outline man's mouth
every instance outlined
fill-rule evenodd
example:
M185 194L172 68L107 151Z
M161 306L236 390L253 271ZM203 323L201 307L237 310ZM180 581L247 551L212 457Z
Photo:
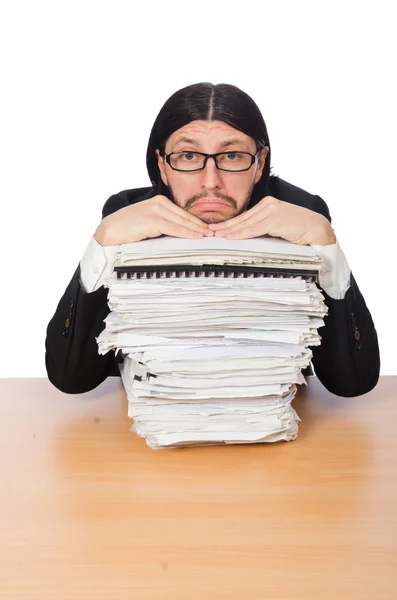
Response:
M215 210L220 209L226 207L230 207L230 204L225 201L224 201L217 199L205 198L197 201L192 205L195 207L199 207L200 209Z

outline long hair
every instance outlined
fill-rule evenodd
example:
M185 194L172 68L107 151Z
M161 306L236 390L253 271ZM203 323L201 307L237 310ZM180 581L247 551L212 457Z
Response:
M156 149L164 152L167 139L177 130L192 121L197 120L217 120L222 121L241 131L255 140L257 151L265 146L269 148L261 178L254 187L249 205L253 205L266 195L267 186L271 173L271 154L269 138L265 122L259 108L250 96L237 87L229 84L215 84L203 82L188 86L177 91L167 100L161 109L152 127L147 149L146 162L149 176L156 194L169 196L169 189L162 182L157 160Z

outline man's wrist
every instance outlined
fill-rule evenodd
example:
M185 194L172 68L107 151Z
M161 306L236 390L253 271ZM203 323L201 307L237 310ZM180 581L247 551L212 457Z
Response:
M344 254L337 239L335 245L311 245L316 253L322 260L322 265L319 274L319 285L332 299L344 299L346 294L350 286L350 281L351 271Z

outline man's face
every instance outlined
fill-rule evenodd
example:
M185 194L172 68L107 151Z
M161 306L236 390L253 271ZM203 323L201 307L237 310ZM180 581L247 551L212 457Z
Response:
M207 223L216 223L228 220L243 212L248 205L254 185L260 180L268 151L268 146L261 150L257 160L248 171L238 172L228 172L217 169L213 159L208 160L204 170L193 172L182 172L173 170L159 154L157 149L158 163L163 183L169 188L172 195L171 199L179 206ZM254 139L225 123L221 121L207 121L195 120L175 131L168 139L165 148L165 154L178 151L199 152L213 154L220 152L248 152L255 155L256 151L256 145Z

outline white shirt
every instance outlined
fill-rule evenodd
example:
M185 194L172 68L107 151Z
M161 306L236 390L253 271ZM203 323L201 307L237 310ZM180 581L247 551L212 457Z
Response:
M350 276L351 272L345 256L337 241L335 244L325 246L317 245L311 247L323 258L323 265L319 275L319 285L331 298L338 299L343 299L350 286ZM94 292L102 286L104 282L113 272L118 246L109 246L103 247L92 237L80 262L80 283L83 289L88 293Z

